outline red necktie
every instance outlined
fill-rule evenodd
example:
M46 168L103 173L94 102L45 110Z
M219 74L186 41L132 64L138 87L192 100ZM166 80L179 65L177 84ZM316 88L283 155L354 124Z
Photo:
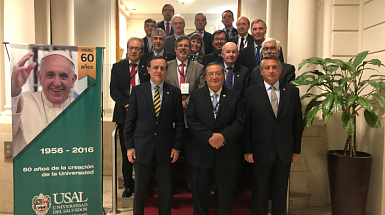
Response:
M130 74L131 80L130 78L130 83L133 88L135 85L135 71L136 71L135 69L137 65L138 64L133 64L131 63L132 68Z
M170 25L169 27L170 23L166 23L166 36L169 36L170 34Z
M182 73L180 77L180 85L183 83L185 83L185 79L184 74L185 76L184 69L184 65L182 62L181 67L181 73ZM182 101L184 101L184 95L182 95Z
M203 32L198 32L202 38L203 38Z

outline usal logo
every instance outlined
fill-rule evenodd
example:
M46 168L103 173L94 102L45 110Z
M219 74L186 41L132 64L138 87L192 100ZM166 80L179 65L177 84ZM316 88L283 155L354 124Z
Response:
M47 214L47 213L51 206L51 200L50 196L46 195L44 196L41 192L39 196L34 196L32 200L32 207L34 211L35 211L37 215L43 215Z

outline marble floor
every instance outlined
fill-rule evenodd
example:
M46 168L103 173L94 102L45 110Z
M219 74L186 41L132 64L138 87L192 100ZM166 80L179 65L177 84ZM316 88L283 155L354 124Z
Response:
M110 176L104 176L103 179L103 206L105 210L106 214L113 214L108 212L112 209L112 194L111 190L112 184L111 180L112 181ZM119 189L117 193L118 193L118 198L117 202L118 206L118 210L120 211L119 215L131 215L133 214L132 209L133 197L127 198L122 198L121 195L122 191L123 193L123 189ZM299 210L291 210L290 213L292 215L332 215L330 207L310 207L305 209Z

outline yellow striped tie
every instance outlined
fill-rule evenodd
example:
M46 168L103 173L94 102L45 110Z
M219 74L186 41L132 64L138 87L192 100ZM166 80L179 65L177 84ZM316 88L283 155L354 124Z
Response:
M160 112L160 99L159 90L159 86L157 86L155 87L154 100L154 105L155 113L156 117L158 117Z

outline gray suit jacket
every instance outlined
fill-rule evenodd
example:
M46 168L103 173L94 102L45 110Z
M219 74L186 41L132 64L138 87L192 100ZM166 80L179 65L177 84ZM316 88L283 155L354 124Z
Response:
M172 35L167 37L166 36L166 40L164 48L165 52L169 52L170 53L175 54L175 42L176 40L174 35Z
M194 61L189 61L189 64L185 73L186 75L186 80L185 78L186 83L189 83L189 94L190 94L192 90L203 87L205 83L205 81L203 71L204 66ZM177 68L177 65L176 60L172 60L167 62L168 66L168 68L165 80L168 83L179 88L180 86L178 79L179 72ZM184 100L188 105L189 101L189 95L184 95Z

